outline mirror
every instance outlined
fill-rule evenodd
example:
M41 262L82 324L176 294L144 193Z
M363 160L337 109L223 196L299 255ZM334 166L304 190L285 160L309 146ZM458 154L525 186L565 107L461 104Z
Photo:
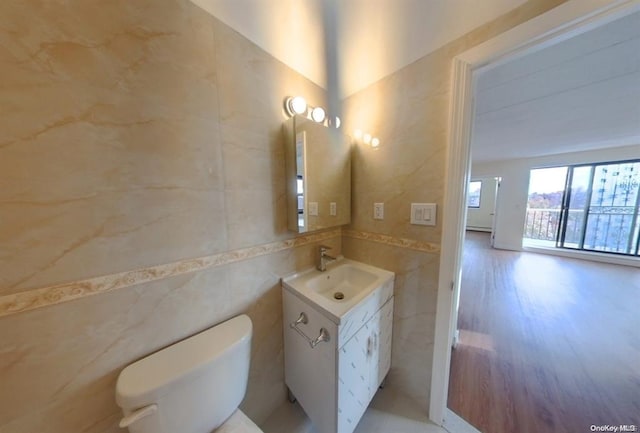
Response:
M289 230L299 233L303 233L342 225L350 223L351 207L351 146L349 138L341 133L338 129L326 127L303 116L295 115L286 121L284 125L287 190L288 224Z

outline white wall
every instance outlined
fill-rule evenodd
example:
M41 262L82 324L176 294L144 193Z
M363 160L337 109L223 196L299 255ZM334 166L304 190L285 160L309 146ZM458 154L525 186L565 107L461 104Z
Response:
M530 170L534 168L541 168L574 164L634 159L640 158L640 145L629 146L592 151L569 153L533 158L477 163L472 164L471 178L492 177L498 177L502 178L496 209L495 235L494 246L499 249L516 250L522 250L522 241L527 203Z
M469 207L467 213L467 222L466 227L471 230L486 231L491 231L493 223L493 219L496 199L496 195L497 181L495 177L475 177L471 176L471 181L478 181L482 182L480 200L480 207L478 208Z

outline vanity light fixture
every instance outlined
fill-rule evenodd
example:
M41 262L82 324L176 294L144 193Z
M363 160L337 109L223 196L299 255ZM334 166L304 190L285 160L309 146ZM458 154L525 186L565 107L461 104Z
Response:
M316 107L312 109L311 114L312 120L318 123L322 123L325 119L325 112L323 108L321 107Z
M299 96L291 97L286 98L285 103L285 108L290 117L296 115L294 114L306 115L307 111L307 102L303 97Z
M284 106L286 114L290 117L297 115L303 116L318 123L328 126L339 128L341 124L341 119L337 116L328 116L323 108L319 106L316 107L308 106L306 100L301 96L295 96L293 97L286 97L284 101Z
M360 142L367 145L371 146L373 148L378 148L380 145L380 139L376 137L373 137L370 133L364 132L360 129L356 129L353 134L353 139L354 137L355 142Z

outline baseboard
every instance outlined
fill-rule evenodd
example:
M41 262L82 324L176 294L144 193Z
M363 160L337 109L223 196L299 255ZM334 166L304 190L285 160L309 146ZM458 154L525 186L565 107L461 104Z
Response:
M640 258L628 256L609 254L578 250L574 251L564 249L524 246L522 250L524 251L559 256L570 258L594 261L599 262L613 264L636 267L640 267Z
M466 229L467 230L471 231L486 232L490 233L492 230L491 228L481 227L467 226Z

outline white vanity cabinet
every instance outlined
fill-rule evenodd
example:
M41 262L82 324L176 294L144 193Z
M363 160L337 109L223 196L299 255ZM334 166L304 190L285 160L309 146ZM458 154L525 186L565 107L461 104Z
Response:
M309 300L283 282L283 298L285 365L285 383L310 418L317 433L352 433L390 368L393 312L393 274L389 272L390 277L341 317L337 317ZM329 340L319 342L313 346L310 342L319 337L323 328ZM306 324L300 319L303 312Z
M379 311L364 324L356 334L339 349L338 358L338 382L337 386L338 433L349 433L353 431L388 372L390 367L393 302L392 296Z

